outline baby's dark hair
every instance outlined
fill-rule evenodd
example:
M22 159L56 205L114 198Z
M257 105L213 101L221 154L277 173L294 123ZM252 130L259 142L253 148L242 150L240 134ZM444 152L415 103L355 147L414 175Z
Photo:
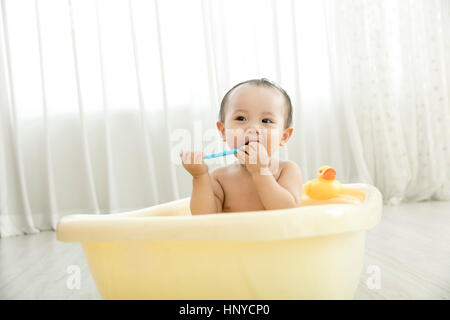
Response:
M291 127L292 121L292 105L291 100L289 96L284 89L275 83L265 78L259 79L253 79L241 82L236 85L229 90L224 96L221 103L219 115L219 121L224 122L225 116L226 106L229 100L229 97L234 90L239 87L245 84L249 84L259 86L263 86L275 89L282 93L285 99L287 110L287 115L285 121L285 128Z

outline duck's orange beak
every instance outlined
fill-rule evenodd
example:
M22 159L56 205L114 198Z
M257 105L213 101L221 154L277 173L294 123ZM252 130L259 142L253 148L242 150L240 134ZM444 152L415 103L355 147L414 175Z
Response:
M336 171L332 168L328 168L322 175L322 178L326 180L330 180L328 181L334 180L336 175Z

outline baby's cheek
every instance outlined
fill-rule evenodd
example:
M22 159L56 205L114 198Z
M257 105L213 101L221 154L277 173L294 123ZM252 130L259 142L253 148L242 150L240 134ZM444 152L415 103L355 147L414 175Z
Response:
M270 136L267 136L266 147L267 152L269 155L272 154L272 150L274 149L273 146L275 140L274 139L272 135L268 135Z
M231 132L227 131L225 133L225 138L226 142L230 147L234 148L234 144L236 143L236 138Z
M269 136L268 134L267 140L266 147L268 155L271 156L275 153L278 147L279 141L279 134L275 132L272 132Z
M275 147L274 149L272 145L271 149L270 146L267 146L266 148L268 156L271 157L273 154L275 150L274 151Z
M236 130L230 129L226 131L225 135L227 144L232 148L237 148L245 143L245 138L242 134L238 134L240 133L239 130Z

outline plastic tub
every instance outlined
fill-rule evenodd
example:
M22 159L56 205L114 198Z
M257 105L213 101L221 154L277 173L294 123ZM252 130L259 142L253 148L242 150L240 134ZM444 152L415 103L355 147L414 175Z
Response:
M365 237L365 230L372 228L378 223L382 212L382 197L377 188L366 184L346 184L342 186L355 189L353 196L345 196L324 201L313 201L304 196L301 207L289 209L201 215L191 216L189 208L190 197L127 213L100 215L70 215L62 218L57 225L57 239L66 242L81 242L91 272L101 296L105 299L352 299L358 284L363 264Z

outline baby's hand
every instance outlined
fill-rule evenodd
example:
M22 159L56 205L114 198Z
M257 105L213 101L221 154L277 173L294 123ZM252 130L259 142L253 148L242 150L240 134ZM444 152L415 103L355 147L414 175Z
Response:
M203 152L197 151L181 151L180 153L180 157L182 161L183 166L193 177L197 177L202 175L206 173L208 173L208 167L204 161L203 158L205 156Z
M241 164L245 164L248 171L251 175L258 174L267 174L270 172L269 167L270 162L270 158L265 147L261 143L257 142L250 142L249 144L241 147L238 151L236 155Z

